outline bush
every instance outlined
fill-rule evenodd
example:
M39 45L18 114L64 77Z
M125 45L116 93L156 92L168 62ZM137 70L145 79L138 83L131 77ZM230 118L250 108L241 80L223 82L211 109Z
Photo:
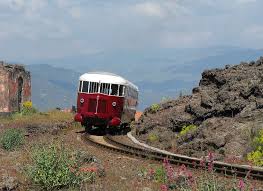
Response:
M158 140L159 139L157 135L153 133L152 133L148 135L148 141L150 142L154 142Z
M23 103L21 113L23 115L29 115L37 112L37 109L33 107L33 105L31 101L27 101Z
M163 166L159 167L158 166L155 170L154 178L156 182L163 183L165 183L167 178L166 172Z
M181 136L182 136L190 132L192 132L196 130L197 128L197 126L192 124L191 125L185 126L184 125L182 129L179 134Z
M154 113L155 113L160 109L160 105L158 104L152 104L150 108L150 110Z
M184 165L181 166L174 169L167 159L164 158L163 165L156 168L152 168L152 166L149 170L145 169L142 173L138 174L145 179L149 180L153 180L163 184L159 187L161 191L168 191L172 190L185 191L229 191L227 190L234 191L239 191L252 190L253 186L247 178L237 180L235 176L232 179L228 177L227 180L223 179L215 175L213 167L213 163L212 162L210 168L204 168L198 176L194 176L190 170ZM200 164L204 162L203 160Z
M42 189L46 190L50 190L59 189L65 187L75 187L79 186L84 181L92 181L95 176L95 172L85 171L81 171L79 159L79 154L70 154L70 152L62 146L52 145L47 146L38 146L33 149L32 156L32 162L33 164L26 169L26 172L29 177L35 184L39 185Z
M263 166L263 129L261 130L260 130L258 134L253 140L253 141L252 145L254 149L254 151L253 151L247 155L247 159L252 162L256 165L261 166Z
M25 134L23 130L19 129L11 128L13 129L7 129L3 134L0 139L1 145L4 149L9 151L14 149L20 146L24 143L24 140Z
M257 150L253 151L250 153L249 153L247 157L249 161L253 162L254 164L259 166L263 166L263 150L260 146Z

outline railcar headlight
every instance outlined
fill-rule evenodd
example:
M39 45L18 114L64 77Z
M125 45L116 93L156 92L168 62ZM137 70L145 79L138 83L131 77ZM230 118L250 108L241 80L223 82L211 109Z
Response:
M112 102L112 106L115 107L116 106L116 102Z
M84 99L82 97L80 100L81 105L82 104L84 103Z

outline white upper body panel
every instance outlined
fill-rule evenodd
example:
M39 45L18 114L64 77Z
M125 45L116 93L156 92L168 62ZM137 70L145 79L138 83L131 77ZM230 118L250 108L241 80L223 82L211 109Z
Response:
M122 77L115 74L103 72L88 72L90 73L86 73L80 76L79 80L82 81L86 81L102 83L118 84L132 87L133 88L137 91L138 91L138 87L136 86L132 83Z

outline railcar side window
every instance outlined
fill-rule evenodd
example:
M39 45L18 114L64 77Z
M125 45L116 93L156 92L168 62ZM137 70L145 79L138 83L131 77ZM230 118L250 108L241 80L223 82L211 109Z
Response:
M118 85L116 84L111 84L111 91L110 95L118 95Z
M101 83L100 88L100 93L107 94L108 95L109 94L110 84L105 83Z
M83 92L88 92L88 88L89 82L87 81L83 81L82 93Z
M124 96L124 86L123 85L119 85L119 96Z
M79 90L77 91L81 92L82 86L82 81L80 81L79 84Z

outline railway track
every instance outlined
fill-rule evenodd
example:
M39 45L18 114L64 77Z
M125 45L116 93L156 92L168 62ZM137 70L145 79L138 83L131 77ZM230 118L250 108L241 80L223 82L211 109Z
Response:
M167 158L171 164L182 165L192 168L204 168L208 167L208 166L211 161L205 161L202 159L176 154L172 154L172 155L155 151L144 149L126 144L115 140L113 136L105 136L100 138L100 141L93 136L87 134L84 138L86 142L87 141L95 145L106 149L125 154L158 161L162 161ZM243 177L248 177L259 180L263 180L263 168L256 167L252 167L247 165L242 165L232 164L216 161L212 161L213 168L216 172L221 173L225 175Z

